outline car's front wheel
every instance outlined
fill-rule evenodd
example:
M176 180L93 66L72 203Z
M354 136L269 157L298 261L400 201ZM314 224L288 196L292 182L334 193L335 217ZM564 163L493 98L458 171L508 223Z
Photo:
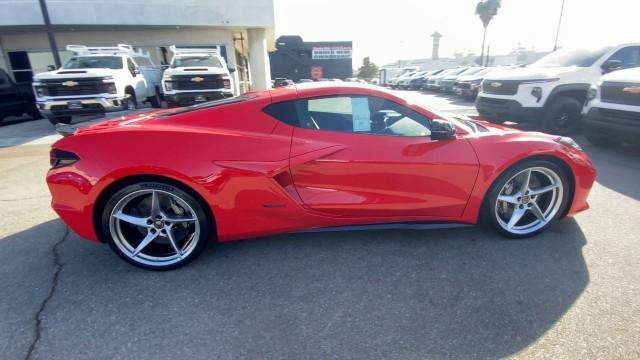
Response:
M209 233L208 218L203 208L193 196L173 185L156 182L142 182L125 187L111 196L103 210L101 222L101 234L115 252L125 260L132 264L142 268L154 270L168 270L182 266L190 262L203 250Z
M489 192L485 207L490 222L497 231L503 235L514 238L524 238L533 236L543 231L558 219L567 205L570 190L565 171L553 162L541 160L534 160L521 163L506 170L495 182Z

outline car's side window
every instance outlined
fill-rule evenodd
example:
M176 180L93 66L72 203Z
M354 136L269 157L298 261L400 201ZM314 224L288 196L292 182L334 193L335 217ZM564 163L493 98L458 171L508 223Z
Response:
M136 67L132 60L129 58L127 58L127 62L128 70L130 71L131 75L135 77L136 75L135 73Z
M360 95L340 95L296 100L274 103L264 108L265 113L283 122L293 126L316 130L395 136L430 136L430 119L404 106L382 98Z
M640 46L628 46L630 47L625 47L615 52L608 60L616 60L622 63L623 68L631 68L640 67Z
M385 99L374 97L369 97L369 106L371 113L371 132L377 134L403 136L430 136L430 119L409 108Z

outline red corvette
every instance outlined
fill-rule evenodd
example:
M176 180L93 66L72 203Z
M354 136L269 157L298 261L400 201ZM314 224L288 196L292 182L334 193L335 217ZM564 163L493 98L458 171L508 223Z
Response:
M179 109L165 110L102 123L76 132L53 144L47 182L53 198L52 207L69 227L84 238L108 243L117 254L134 265L150 269L170 269L186 264L202 251L206 242L213 239L221 242L273 234L340 227L373 226L418 226L422 224L474 224L485 218L499 233L511 237L527 237L541 232L553 222L588 208L587 197L596 173L586 153L570 138L514 130L485 122L448 118L405 100L381 88L358 85L312 84L244 95Z

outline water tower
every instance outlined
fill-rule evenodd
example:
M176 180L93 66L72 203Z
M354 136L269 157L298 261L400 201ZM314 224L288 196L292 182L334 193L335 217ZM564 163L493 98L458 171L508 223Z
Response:
M439 51L440 39L443 35L436 31L430 36L433 38L432 57L433 60L438 60L439 58Z

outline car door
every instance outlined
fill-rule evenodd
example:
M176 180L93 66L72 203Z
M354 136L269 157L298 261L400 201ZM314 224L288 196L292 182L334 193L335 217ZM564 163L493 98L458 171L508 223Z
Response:
M378 97L358 95L340 95L296 100L296 112L300 123L293 131L290 165L290 170L296 190L305 206L312 210L330 215L357 217L364 216L436 217L441 218L461 216L475 181L478 170L477 158L469 143L463 139L435 141L430 138L430 120L423 114L395 102Z
M148 95L147 90L147 85L144 76L138 67L131 58L127 58L127 67L129 72L132 77L132 79L137 101L139 103L145 101Z

